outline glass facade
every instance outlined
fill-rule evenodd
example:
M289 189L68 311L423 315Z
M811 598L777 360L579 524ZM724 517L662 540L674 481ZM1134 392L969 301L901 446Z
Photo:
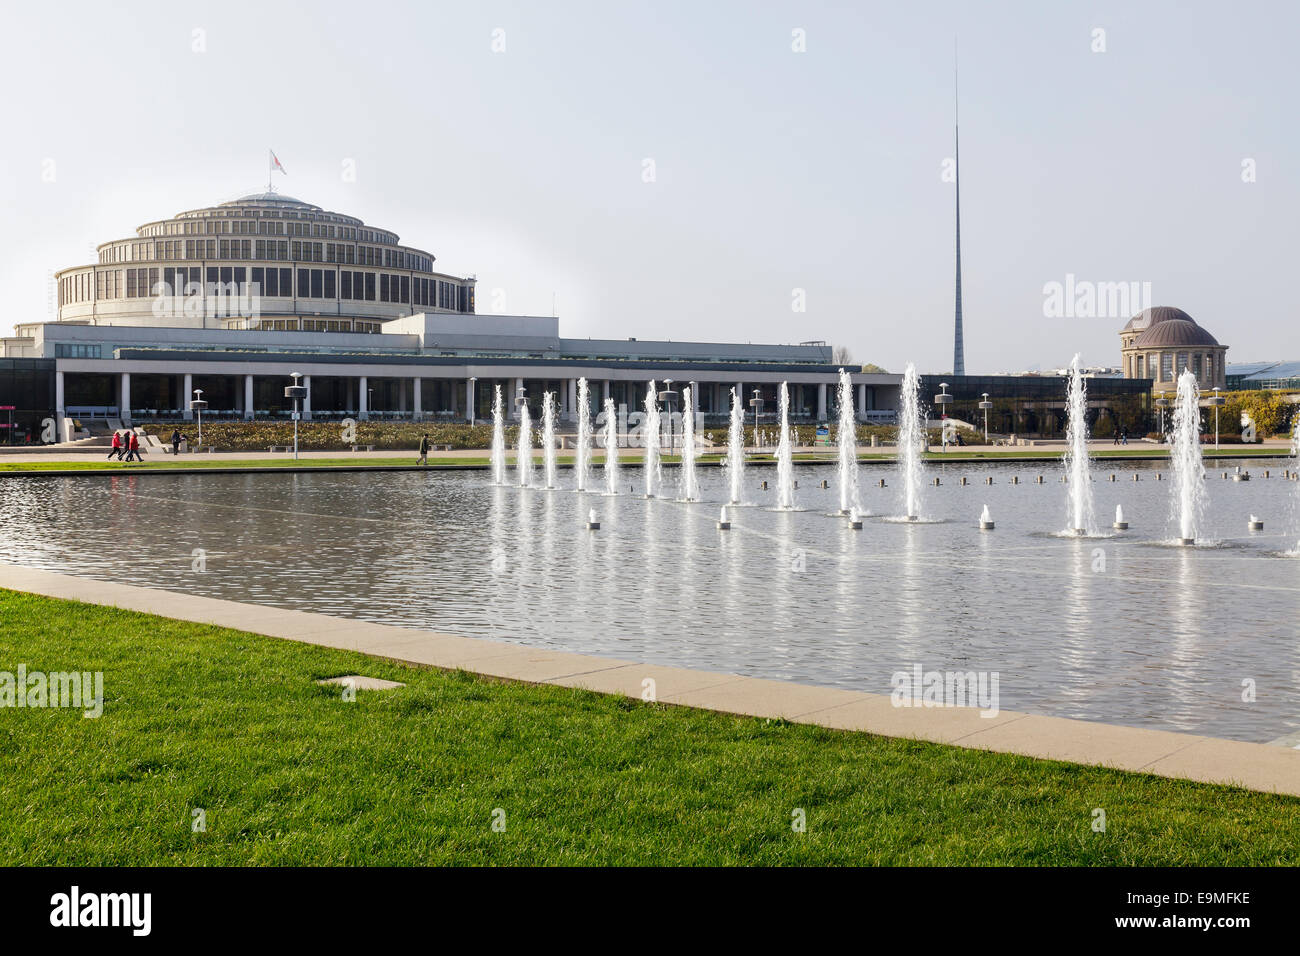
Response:
M49 359L0 359L0 444L38 444L43 442L47 430L45 420L54 418L55 396L55 362Z
M1060 376L948 376L920 376L921 400L933 419L939 416L934 400L944 382L953 399L947 410L948 416L972 424L982 431L985 413L977 406L986 392L994 407L988 411L989 432L1026 437L1059 438L1065 435L1067 378ZM1154 430L1149 380L1141 379L1111 378L1086 378L1088 406L1087 416L1090 432L1096 437L1111 437L1117 430L1135 438Z

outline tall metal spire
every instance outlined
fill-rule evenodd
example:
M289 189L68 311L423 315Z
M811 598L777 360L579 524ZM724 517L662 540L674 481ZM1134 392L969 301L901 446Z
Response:
M957 41L954 37L954 98L955 164L956 206L955 229L956 233L955 314L953 374L958 375L965 375L961 277L960 208L960 174L958 88Z

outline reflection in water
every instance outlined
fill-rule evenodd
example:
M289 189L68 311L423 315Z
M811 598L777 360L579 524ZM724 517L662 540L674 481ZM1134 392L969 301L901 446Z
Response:
M720 469L700 469L700 505L623 495L597 499L601 531L584 529L590 496L490 484L488 473L292 474L11 478L0 481L0 560L190 593L621 658L888 692L890 674L902 665L1000 671L1002 708L1266 741L1299 729L1300 692L1289 676L1300 667L1294 634L1300 603L1297 560L1281 557L1298 534L1286 521L1296 492L1287 481L1209 481L1207 526L1227 533L1221 547L1180 551L1150 544L1164 535L1169 482L1096 482L1096 508L1108 515L1122 499L1131 530L1119 537L1081 542L1059 537L1059 487L1007 480L1017 466L953 463L926 501L927 525L868 519L857 533L838 517L838 490L829 470L796 465L802 512L731 508L732 531L714 529L719 504L730 496ZM878 488L879 469L867 464L861 504L878 514L889 512L894 488ZM1271 533L1246 535L1241 515L1263 515ZM996 531L980 532L974 520L986 501L997 520ZM1242 678L1257 680L1261 693L1249 707L1239 702ZM1092 571L1094 547L1107 550L1107 572ZM193 571L195 548L206 552L206 571Z

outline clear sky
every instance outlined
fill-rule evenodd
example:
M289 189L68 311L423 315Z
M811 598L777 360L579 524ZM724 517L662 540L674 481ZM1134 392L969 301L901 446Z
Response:
M0 233L1 326L48 317L52 270L92 261L94 244L131 235L139 224L266 188L268 146L289 171L274 182L281 192L398 232L404 242L432 252L443 271L477 275L479 311L560 315L562 335L783 342L823 338L894 372L911 360L924 372L952 369L953 187L941 174L953 150L953 41L960 39L965 360L970 374L1064 365L1077 350L1088 364L1118 364L1119 317L1045 317L1045 283L1150 281L1154 303L1183 307L1230 347L1229 361L1300 358L1300 329L1292 294L1300 188L1300 134L1295 118L1300 4L1288 2L667 2L237 2L57 3L9 7L0 56L7 149L0 151L5 227ZM806 312L794 311L795 289L804 290Z

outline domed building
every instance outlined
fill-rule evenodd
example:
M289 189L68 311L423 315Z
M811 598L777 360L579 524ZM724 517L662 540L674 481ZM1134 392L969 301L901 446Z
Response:
M475 279L436 272L432 253L399 244L397 234L279 193L267 192L189 211L140 226L133 237L99 244L97 263L57 271L58 321L92 325L378 333L386 320L418 313L475 313Z
M474 277L437 272L431 252L400 244L396 233L270 190L148 221L129 236L100 244L93 261L57 271L57 320L18 322L14 335L0 337L0 407L9 405L7 438L47 444L85 434L101 436L127 425L205 420L368 420L374 417L476 423L491 417L499 394L511 418L519 419L524 404L538 417L549 394L560 422L576 423L583 393L595 418L609 401L625 411L638 409L651 381L687 384L701 424L726 425L733 397L758 392L764 408L775 410L781 383L788 385L793 420L825 422L842 373L830 347L821 341L775 344L562 337L557 315L477 314ZM889 422L897 409L901 375L849 369L859 420ZM291 382L308 391L297 399L284 396ZM593 322L617 328L617 314Z
M1225 366L1227 346L1221 345L1213 335L1202 327L1187 312L1173 307L1161 306L1146 309L1130 319L1120 333L1123 376L1128 378L1153 380L1153 391L1171 391L1176 389L1178 376L1189 368L1196 377L1201 390L1225 386Z

